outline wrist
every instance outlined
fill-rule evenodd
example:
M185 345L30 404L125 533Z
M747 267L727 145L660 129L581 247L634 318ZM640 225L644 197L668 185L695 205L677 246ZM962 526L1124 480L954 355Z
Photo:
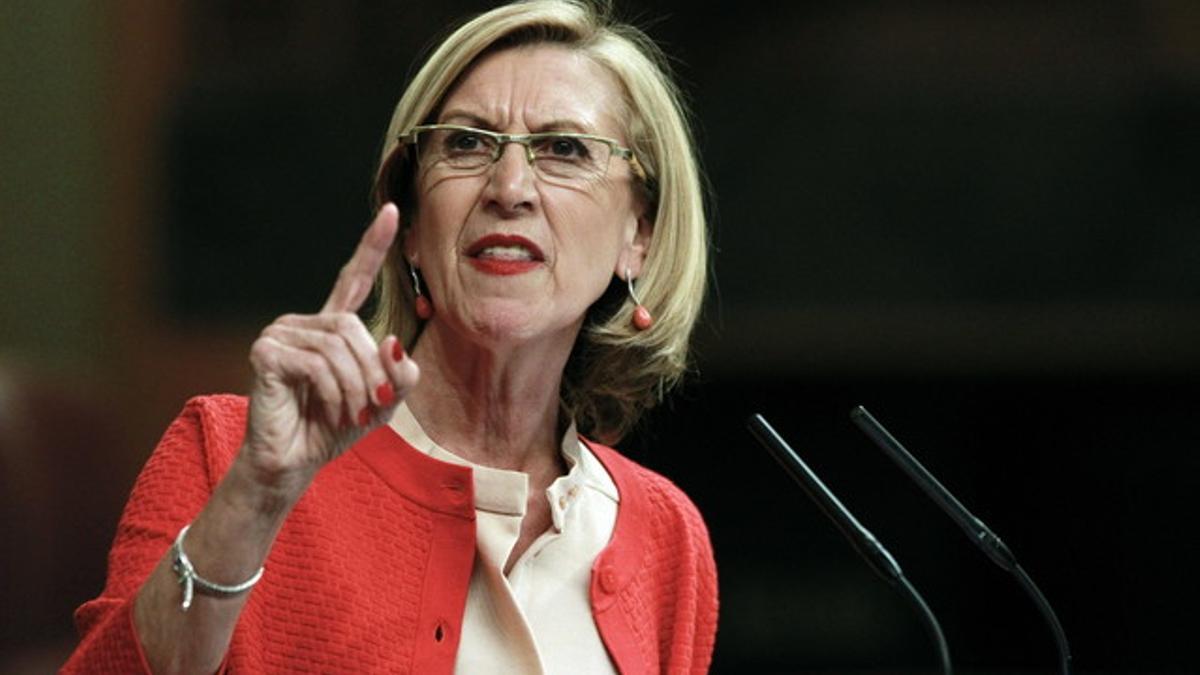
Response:
M250 458L244 447L239 453L217 490L217 495L232 508L258 516L283 519L310 485L315 473L309 470L295 470L287 472L271 472L256 466Z
M171 548L172 567L183 590L181 609L185 612L190 609L196 593L225 597L235 597L249 591L263 577L264 567L260 566L257 571L246 580L235 584L219 584L205 578L198 573L184 549L185 536L190 528L190 523L181 529Z

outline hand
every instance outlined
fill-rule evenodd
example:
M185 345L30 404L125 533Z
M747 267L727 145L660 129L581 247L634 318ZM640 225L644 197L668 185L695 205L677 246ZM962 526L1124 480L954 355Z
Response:
M398 230L398 210L390 203L383 207L363 236L351 259L341 270L327 301L317 315L284 315L263 330L251 349L250 360L256 375L250 402L248 427L240 459L248 462L256 481L263 486L302 490L318 469L337 456L376 425L389 419L395 407L417 382L420 371L391 334L377 344L356 313L366 299Z

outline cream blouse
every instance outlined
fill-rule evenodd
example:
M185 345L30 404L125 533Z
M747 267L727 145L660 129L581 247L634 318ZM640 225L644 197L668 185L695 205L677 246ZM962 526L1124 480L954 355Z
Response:
M437 445L426 435L405 403L399 405L390 426L413 447L436 459L472 467L476 515L476 557L469 586L455 671L459 675L485 673L508 674L614 674L616 670L603 644L590 610L589 589L592 563L613 535L619 497L611 477L578 436L573 423L564 434L560 448L569 473L556 479L545 491L554 525L536 539L505 576L503 569L519 535L528 495L528 477L525 473L491 468L466 461Z

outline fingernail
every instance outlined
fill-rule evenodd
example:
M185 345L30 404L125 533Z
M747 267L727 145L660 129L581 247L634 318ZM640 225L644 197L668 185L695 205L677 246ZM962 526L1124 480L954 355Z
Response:
M380 406L385 408L390 406L393 402L395 398L395 391L390 383L385 382L377 387L376 392L375 390L377 400Z
M392 354L394 361L399 362L405 358L405 351L403 346L399 339L397 339L393 347Z
M358 425L364 427L369 425L371 421L371 415L370 406L368 405L363 408L358 415Z

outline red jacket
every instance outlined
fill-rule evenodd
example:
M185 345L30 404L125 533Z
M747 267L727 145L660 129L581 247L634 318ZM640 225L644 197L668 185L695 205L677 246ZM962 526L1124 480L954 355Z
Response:
M266 573L251 593L232 639L226 663L231 672L286 672L302 670L334 672L452 673L474 554L474 502L470 469L431 459L382 426L322 470L287 519L265 563ZM594 563L590 593L593 614L610 655L621 673L704 673L710 663L717 621L717 591L715 565L705 525L692 503L674 484L607 447L584 440L617 484L620 500L613 538ZM192 399L171 425L141 473L121 519L110 555L107 584L101 596L82 605L74 615L82 638L64 672L149 673L132 621L132 599L182 527L197 515L232 462L245 434L247 403L243 397L217 396Z

